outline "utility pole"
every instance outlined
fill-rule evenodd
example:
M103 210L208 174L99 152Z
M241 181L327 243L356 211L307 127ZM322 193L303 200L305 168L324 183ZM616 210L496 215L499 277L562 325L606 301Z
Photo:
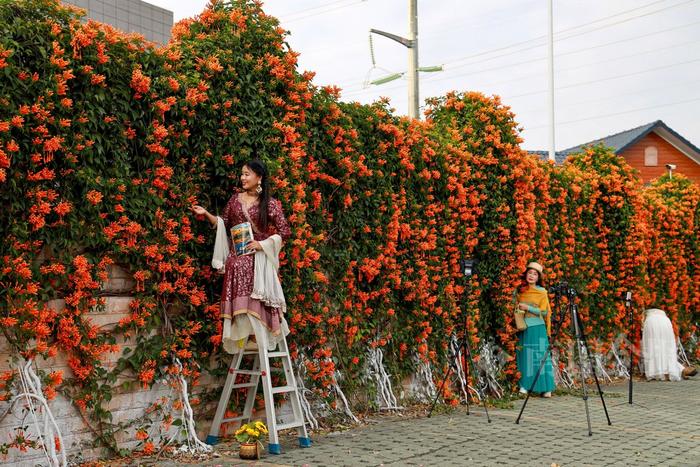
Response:
M555 116L554 111L555 107L554 94L554 58L553 45L554 41L553 34L553 0L548 0L548 23L549 33L548 56L549 100L549 118L550 122L549 135L549 160L554 162L556 160L555 137Z
M420 70L418 63L418 27L417 0L409 0L409 37L405 38L397 35L371 28L370 33L378 34L393 40L408 48L408 69L407 71L409 84L408 95L408 102L409 116L415 119L419 119L419 83L418 74ZM442 68L431 67L422 71L440 71Z
M408 92L408 102L409 116L415 119L419 119L419 105L418 50L418 27L417 4L417 0L409 0L409 40L411 45L408 49L408 79L409 83Z

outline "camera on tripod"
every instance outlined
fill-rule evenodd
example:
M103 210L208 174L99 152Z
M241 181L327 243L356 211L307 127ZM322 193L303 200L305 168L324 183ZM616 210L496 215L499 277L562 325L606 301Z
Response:
M621 291L619 298L624 301L626 306L629 307L633 301L632 296L632 291L623 291L622 293Z
M577 293L576 289L568 284L569 283L565 281L561 281L556 285L549 287L548 292L554 294L558 297L564 297L571 298L576 297Z
M473 275L476 271L477 264L477 260L472 258L463 258L459 260L460 270L464 276L468 278Z

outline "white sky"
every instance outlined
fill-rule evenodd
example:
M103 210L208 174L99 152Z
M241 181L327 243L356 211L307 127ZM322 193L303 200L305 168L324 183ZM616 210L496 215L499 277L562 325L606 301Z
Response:
M695 145L700 147L700 0L554 0L556 147L560 150L660 119ZM444 72L420 74L420 98L442 95L451 90L473 90L501 96L505 104L511 106L523 130L524 149L547 149L548 140L546 35L547 31L547 0L418 0L419 66L443 65ZM389 97L398 114L407 113L407 80L401 79L378 86L364 86L363 82L407 70L407 49L382 36L373 36L376 68L372 69L369 47L369 28L375 28L403 36L408 36L408 0L268 0L263 2L266 12L277 17L289 32L288 42L295 51L300 52L299 68L316 72L315 84L335 84L343 89L342 99L368 103L382 96ZM151 3L173 11L175 20L197 15L207 5L207 0L146 0Z

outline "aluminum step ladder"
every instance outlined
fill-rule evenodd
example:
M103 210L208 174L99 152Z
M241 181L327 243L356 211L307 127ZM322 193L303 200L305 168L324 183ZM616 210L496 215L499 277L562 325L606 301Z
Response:
M284 336L274 351L269 351L265 345L258 345L257 350L245 350L245 346L233 356L217 409L206 443L212 445L217 444L219 440L219 432L222 423L237 422L236 429L244 423L250 422L258 386L262 382L265 405L265 415L268 431L268 453L273 454L281 454L281 447L279 443L278 431L296 427L300 447L311 447L311 441L308 436L286 339ZM241 416L229 418L224 418L233 391L241 388L247 388L247 393L243 411ZM291 420L278 419L275 407L274 394L287 394L292 409ZM283 386L272 386L270 366L270 359L281 358L285 381ZM251 319L258 344L264 340L256 336L265 331L256 319ZM254 356L251 369L240 369L245 356ZM248 382L236 383L237 375L249 375Z

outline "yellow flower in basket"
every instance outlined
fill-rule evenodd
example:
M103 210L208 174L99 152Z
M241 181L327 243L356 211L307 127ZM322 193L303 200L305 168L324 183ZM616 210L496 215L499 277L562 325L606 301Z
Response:
M259 421L255 421L257 422L254 422L255 426L255 428L263 434L268 434L268 430L263 422Z
M255 422L250 422L243 425L235 432L235 436L237 440L241 443L254 443L259 441L264 435L268 434L268 430L264 423L260 421L253 421Z

